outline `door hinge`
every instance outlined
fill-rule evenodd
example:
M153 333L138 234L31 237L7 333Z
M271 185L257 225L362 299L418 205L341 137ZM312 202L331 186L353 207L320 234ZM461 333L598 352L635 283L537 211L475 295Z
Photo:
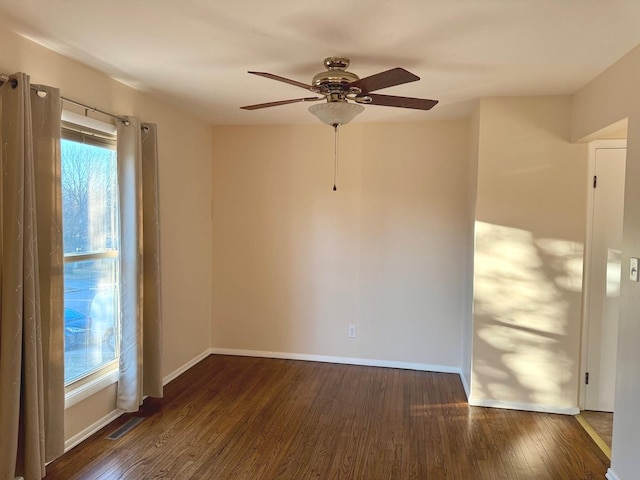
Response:
M593 180L593 188L596 188L597 186L597 176L594 175Z
M589 383L589 372L586 372L585 375L585 384L588 385Z

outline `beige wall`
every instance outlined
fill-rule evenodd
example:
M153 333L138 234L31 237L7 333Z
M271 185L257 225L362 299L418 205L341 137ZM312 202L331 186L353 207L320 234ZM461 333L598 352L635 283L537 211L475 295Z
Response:
M338 191L332 192L333 160L333 132L328 126L214 127L214 190L213 299L212 345L217 348L281 352L405 362L460 368L462 326L470 317L464 310L465 260L469 227L467 188L469 149L467 122L461 121L400 124L352 124L341 128ZM348 324L357 324L358 339L347 339Z
M621 480L636 479L640 468L640 444L638 403L640 399L640 376L639 372L640 358L640 321L638 321L640 309L640 284L629 280L627 274L630 257L640 257L640 215L638 211L640 204L640 190L636 187L640 176L640 90L637 85L640 74L640 47L637 47L581 90L574 96L572 129L573 139L598 138L599 132L614 129L611 125L628 117L628 128L624 223L623 228L622 277L617 367L611 471Z
M587 150L585 145L569 144L570 97L536 97L532 98L486 98L480 103L474 289L474 317L472 403L554 411L569 411L577 408L580 325L582 258L585 224Z
M31 76L31 82L46 84L60 88L63 96L118 114L138 116L144 120L158 124L160 162L159 166L162 264L162 304L164 311L164 374L168 375L209 348L211 273L211 131L207 124L166 105L162 101L130 88L90 68L70 60L12 33L0 28L0 71L4 73L23 71ZM110 388L68 409L66 413L66 438L70 438L109 413L115 408L114 389Z

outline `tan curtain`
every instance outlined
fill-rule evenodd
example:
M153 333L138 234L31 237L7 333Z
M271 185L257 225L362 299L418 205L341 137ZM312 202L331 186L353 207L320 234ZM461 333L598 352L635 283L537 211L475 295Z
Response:
M160 295L160 266L157 157L157 143L156 126L152 124L141 124L137 118L129 118L129 125L119 124L118 129L118 172L120 207L121 260L120 264L121 286L121 321L120 366L117 407L124 411L137 411L145 395L161 398L163 391L161 364L162 352L162 325Z
M0 233L0 479L12 479L19 474L26 480L41 479L45 474L45 463L64 453L64 383L62 250L60 170L60 98L58 89L40 86L32 90L27 74L14 74L0 88L0 159L1 163L0 190L1 203Z

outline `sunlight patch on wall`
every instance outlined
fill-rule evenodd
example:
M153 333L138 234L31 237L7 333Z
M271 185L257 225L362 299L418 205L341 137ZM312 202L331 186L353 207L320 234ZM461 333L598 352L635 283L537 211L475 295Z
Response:
M554 279L555 284L561 289L582 294L583 261L583 245L578 243L564 240L552 239L543 239L535 239L535 244L550 263L550 267L559 274Z
M533 233L519 229L480 222L476 222L475 283L474 287L475 335L474 394L502 400L558 405L566 403L567 399L563 399L563 385L570 383L575 365L564 344L570 325L569 319L581 291L583 247L579 243L558 239L536 238Z
M475 307L477 313L486 314L510 324L531 328L535 331L561 335L565 333L566 325L564 321L568 304L563 295L563 290L570 288L574 291L579 291L582 280L582 247L575 243L534 239L532 233L517 229L477 222L476 228L475 285ZM579 261L580 267L575 266Z

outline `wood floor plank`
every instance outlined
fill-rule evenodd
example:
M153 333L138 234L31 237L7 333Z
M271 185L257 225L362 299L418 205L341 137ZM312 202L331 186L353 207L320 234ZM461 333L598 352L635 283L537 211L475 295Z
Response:
M124 415L48 466L46 480L139 480L143 479L266 480L397 480L603 479L610 462L573 417L468 406L458 375L415 371L297 361L211 355L165 387L165 399L147 399L140 413ZM105 438L133 416L144 417L144 421L116 441Z

